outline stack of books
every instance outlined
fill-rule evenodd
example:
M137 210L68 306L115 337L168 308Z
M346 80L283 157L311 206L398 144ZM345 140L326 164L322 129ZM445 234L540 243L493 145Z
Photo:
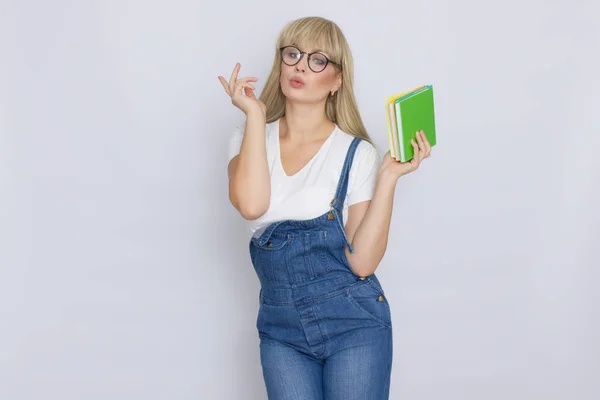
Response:
M386 109L390 155L398 161L405 162L411 160L414 156L414 151L411 142L412 138L416 140L416 133L422 130L432 147L436 145L436 137L434 104L433 89L432 85L422 85L410 91L392 96L386 97Z

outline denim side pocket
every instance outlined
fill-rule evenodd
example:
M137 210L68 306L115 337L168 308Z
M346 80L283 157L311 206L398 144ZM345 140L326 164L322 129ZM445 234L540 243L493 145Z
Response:
M367 280L366 279L365 283L351 288L347 291L346 296L350 303L358 310L368 317L387 328L391 328L392 326L390 306L387 299L379 289Z

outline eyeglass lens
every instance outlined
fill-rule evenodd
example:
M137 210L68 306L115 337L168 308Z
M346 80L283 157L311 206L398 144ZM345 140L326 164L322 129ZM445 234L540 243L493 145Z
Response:
M291 66L297 64L301 58L303 54L296 48L292 47L287 47L282 51L282 56L283 60L286 64ZM326 67L328 62L327 58L323 55L318 53L310 54L309 61L309 68L315 72L320 72Z

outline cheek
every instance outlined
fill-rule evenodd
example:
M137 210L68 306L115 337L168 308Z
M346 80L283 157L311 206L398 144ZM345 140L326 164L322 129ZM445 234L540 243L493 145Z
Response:
M316 74L313 80L313 87L325 91L329 91L330 89L333 85L335 81L334 76L330 74L325 74L321 73L323 74Z
M326 74L320 74L322 75L317 75L315 81L315 85L321 86L321 87L325 86L329 86L332 84L332 80L331 77L324 75Z
M293 76L295 75L294 67L289 66L283 63L282 63L281 67L280 80L283 81L287 80Z

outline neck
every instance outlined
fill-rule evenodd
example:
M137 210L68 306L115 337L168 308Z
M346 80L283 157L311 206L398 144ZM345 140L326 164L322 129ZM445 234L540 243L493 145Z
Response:
M282 126L283 130L282 135L291 141L308 141L320 139L330 133L334 125L327 117L325 111L325 103L313 104L292 104L287 101L285 115L282 119Z

